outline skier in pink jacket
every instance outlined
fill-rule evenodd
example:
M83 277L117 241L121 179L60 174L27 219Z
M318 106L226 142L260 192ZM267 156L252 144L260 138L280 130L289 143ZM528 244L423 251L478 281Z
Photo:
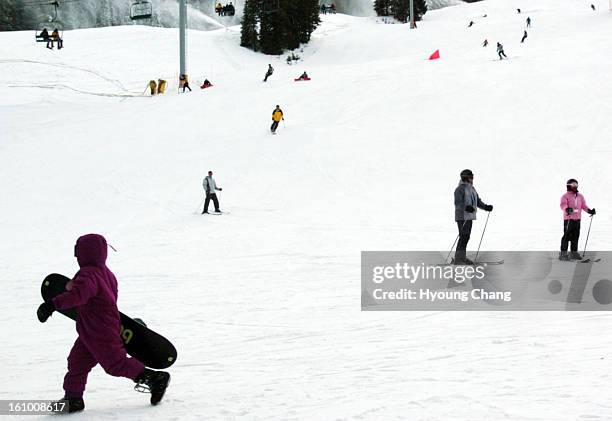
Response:
M66 287L67 291L40 305L37 312L38 319L44 323L54 311L73 308L77 309L76 329L78 336L68 357L68 371L64 379L64 390L69 412L76 412L84 409L83 395L89 371L99 363L106 372L113 376L129 378L151 392L151 404L155 405L162 399L170 379L169 373L147 369L140 361L127 356L120 335L120 317L117 305L118 287L116 278L106 265L107 251L107 243L103 236L96 234L89 234L79 238L75 246L75 253L80 269Z
M580 232L580 227L581 215L583 210L592 216L596 213L595 209L590 209L587 205L586 201L583 195L578 192L578 182L574 179L569 179L566 184L567 192L560 198L560 207L563 211L564 223L564 233L561 242L561 250L559 256L560 260L580 259L582 258L578 250L578 243ZM568 255L568 243L571 243L570 252Z

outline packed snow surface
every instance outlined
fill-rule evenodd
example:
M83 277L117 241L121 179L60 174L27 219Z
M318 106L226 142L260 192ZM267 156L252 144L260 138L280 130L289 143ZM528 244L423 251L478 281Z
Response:
M51 271L71 275L78 269L71 251L78 235L101 232L116 249L107 262L120 281L120 309L168 337L180 352L165 400L155 408L124 379L109 377L98 366L89 377L85 412L70 420L133 419L272 419L549 420L610 419L611 317L605 313L542 313L360 312L360 250L447 250L456 236L452 196L461 169L472 168L481 198L494 206L482 247L488 250L556 250L561 236L561 211L558 204L568 178L577 178L590 206L598 208L588 244L594 249L609 250L612 236L610 115L612 17L606 0L596 0L597 12L578 0L490 0L431 11L413 32L405 25L385 25L374 19L327 14L296 65L241 48L239 27L188 34L188 66L193 93L177 94L178 30L128 26L64 32L65 49L49 51L30 32L0 33L0 176L2 180L0 261L2 345L0 399L60 399L67 354L76 336L73 322L57 313L43 326L35 318L41 279ZM202 216L202 179L210 168L222 190L219 195L224 216ZM143 95L148 80L165 77L171 84L164 96ZM269 135L270 114L277 103L285 110L285 120L276 136ZM469 247L476 248L484 223L480 214ZM495 42L501 41L510 60L498 61ZM533 20L526 43L520 44L527 15ZM269 62L277 69L267 83L261 82ZM215 86L201 91L198 85L206 76ZM311 82L292 81L306 69ZM438 48L441 60L426 60Z

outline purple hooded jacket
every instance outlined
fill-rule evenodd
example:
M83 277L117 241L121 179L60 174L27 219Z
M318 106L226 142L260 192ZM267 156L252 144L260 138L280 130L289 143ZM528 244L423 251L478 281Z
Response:
M107 242L103 236L96 234L89 234L79 238L75 246L75 255L79 263L80 269L66 287L67 291L57 296L52 300L56 309L61 310L76 307L78 312L76 323L76 328L80 338L89 350L93 351L112 348L123 349L123 344L120 335L120 318L117 306L118 288L117 281L114 275L106 266L107 250Z

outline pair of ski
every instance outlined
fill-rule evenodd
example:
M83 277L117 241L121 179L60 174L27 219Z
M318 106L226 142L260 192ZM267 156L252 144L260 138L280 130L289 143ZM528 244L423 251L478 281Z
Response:
M481 261L470 263L456 263L452 260L451 262L438 264L435 266L464 266L493 265L499 265L504 264L504 260L502 259L503 260L489 261Z
M562 262L573 263L594 263L599 262L603 259L599 258L593 259L589 258L579 259L573 259L563 260L565 259L551 258L554 260L558 260Z

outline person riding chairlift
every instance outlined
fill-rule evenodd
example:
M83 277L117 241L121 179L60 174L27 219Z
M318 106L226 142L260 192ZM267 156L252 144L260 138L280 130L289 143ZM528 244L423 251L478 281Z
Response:
M63 48L63 41L60 36L58 28L55 28L52 33L51 36L52 39L51 44L51 49L53 46L53 41L56 41L58 45L58 50L62 48Z
M52 46L53 44L51 40L50 36L46 27L44 28L43 28L41 32L38 36L40 38L47 42L47 48L52 49Z

